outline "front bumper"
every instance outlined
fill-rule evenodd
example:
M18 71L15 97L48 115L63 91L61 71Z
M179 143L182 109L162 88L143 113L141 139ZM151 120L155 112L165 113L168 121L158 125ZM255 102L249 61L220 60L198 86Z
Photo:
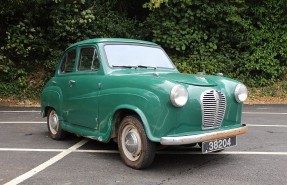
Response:
M160 139L160 143L163 145L182 145L187 144L198 143L206 141L214 140L224 138L232 137L243 134L247 133L248 130L246 125L244 124L243 123L242 127L228 130L214 132L202 134L187 136L169 137L163 137Z

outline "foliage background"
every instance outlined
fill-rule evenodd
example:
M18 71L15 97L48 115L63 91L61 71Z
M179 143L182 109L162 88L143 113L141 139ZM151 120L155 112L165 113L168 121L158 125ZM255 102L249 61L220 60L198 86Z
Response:
M13 96L20 98L37 98L46 82L53 75L54 70L62 51L71 43L90 38L114 37L140 39L154 41L161 45L168 53L176 64L180 71L187 73L195 73L201 70L211 75L221 71L226 76L237 79L252 87L262 87L271 85L275 82L279 82L287 87L286 79L287 67L287 0L267 0L263 1L249 0L140 0L136 1L122 0L2 0L0 7L0 97Z

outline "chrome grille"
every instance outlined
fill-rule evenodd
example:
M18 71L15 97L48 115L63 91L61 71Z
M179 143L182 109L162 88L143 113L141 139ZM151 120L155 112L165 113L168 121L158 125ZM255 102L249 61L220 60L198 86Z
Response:
M220 126L224 118L226 106L226 99L225 95L221 92L216 90L208 90L203 93L201 97L202 115L202 128L205 129L209 129L216 128Z

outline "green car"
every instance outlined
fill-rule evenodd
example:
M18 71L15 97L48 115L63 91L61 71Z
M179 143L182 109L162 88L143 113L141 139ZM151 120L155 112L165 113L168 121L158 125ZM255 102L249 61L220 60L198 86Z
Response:
M127 166L137 169L142 169L147 167L153 162L157 145L177 145L198 144L202 149L202 153L217 151L236 145L236 136L247 132L247 128L241 121L243 102L247 97L247 87L237 81L224 77L219 74L215 76L199 74L181 74L161 47L155 43L144 41L128 39L111 39L90 39L75 43L66 49L61 59L54 75L45 86L41 96L41 112L43 117L47 117L48 130L51 138L58 140L63 139L68 132L103 142L108 142L112 139L117 142L121 158Z

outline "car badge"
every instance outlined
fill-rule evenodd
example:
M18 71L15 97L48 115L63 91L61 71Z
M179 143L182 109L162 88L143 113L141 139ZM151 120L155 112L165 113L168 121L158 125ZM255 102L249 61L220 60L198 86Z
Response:
M204 81L206 81L205 77L201 76L196 76L197 79Z

